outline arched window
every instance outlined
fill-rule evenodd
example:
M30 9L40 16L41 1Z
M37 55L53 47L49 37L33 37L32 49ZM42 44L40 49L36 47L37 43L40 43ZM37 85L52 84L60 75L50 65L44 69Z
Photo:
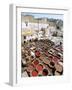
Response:
M28 22L27 21L25 22L26 26L28 26Z

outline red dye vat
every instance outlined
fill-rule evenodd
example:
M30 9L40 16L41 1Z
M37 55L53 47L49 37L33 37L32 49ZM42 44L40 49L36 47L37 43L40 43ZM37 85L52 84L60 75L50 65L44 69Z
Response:
M40 52L39 51L35 51L35 55L36 57L40 57Z
M32 72L32 76L38 76L38 71L37 70L33 70Z
M37 66L37 70L40 71L44 70L43 69L43 65L39 64Z
M39 63L39 61L37 60L35 61L34 62L34 66L37 66Z

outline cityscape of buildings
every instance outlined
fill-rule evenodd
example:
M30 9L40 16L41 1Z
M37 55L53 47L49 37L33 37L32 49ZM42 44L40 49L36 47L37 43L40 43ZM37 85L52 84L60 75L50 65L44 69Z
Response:
M57 20L53 19L43 18L34 18L34 16L30 15L24 15L26 16L22 16L22 43L23 41L23 36L26 36L28 38L26 40L34 39L39 38L37 39L42 39L46 38L44 39L48 38L55 42L55 43L59 43L60 40L61 42L63 35L63 21L58 19ZM56 35L57 37L58 38L55 37Z

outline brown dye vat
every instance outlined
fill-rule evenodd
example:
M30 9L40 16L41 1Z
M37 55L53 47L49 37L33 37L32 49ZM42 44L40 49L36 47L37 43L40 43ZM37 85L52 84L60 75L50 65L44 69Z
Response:
M48 74L48 70L47 69L43 69L42 74L43 76L47 76Z
M51 61L49 64L50 69L51 68L54 68L55 67L55 63Z
M56 64L54 62L50 62L50 65L53 66Z

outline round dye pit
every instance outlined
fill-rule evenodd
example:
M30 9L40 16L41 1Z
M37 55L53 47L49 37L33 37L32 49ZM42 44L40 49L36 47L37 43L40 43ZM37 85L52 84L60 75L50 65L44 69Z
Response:
M39 51L35 51L35 55L36 57L40 57L40 52Z
M38 71L37 70L33 70L32 72L32 76L38 76Z
M56 64L54 62L50 62L50 65L53 66Z
M37 68L38 71L42 71L43 69L43 65L39 64L38 64L36 68Z
M43 74L45 76L49 75L48 74L48 70L47 69L43 69L42 75Z
M34 66L37 66L39 63L39 61L37 60L34 61Z

